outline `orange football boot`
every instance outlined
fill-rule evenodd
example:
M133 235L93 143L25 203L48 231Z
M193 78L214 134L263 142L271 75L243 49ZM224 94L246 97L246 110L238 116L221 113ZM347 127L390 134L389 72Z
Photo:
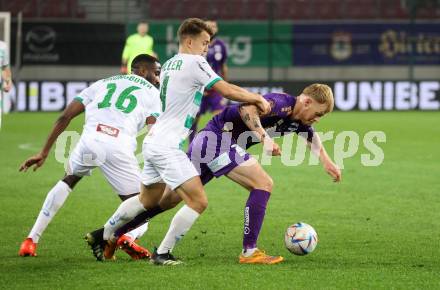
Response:
M117 246L124 251L129 255L130 255L133 260L146 259L150 258L151 257L151 253L145 248L136 243L139 240L132 240L134 239L127 235L123 235L118 239L117 244Z
M22 243L19 250L19 255L24 257L29 256L33 257L37 256L36 250L37 246L37 243L34 243L32 239L33 238L26 238Z
M284 258L280 256L271 256L267 255L264 251L257 249L256 249L254 253L250 256L246 258L242 253L239 257L239 263L242 264L276 264L281 262L285 259Z

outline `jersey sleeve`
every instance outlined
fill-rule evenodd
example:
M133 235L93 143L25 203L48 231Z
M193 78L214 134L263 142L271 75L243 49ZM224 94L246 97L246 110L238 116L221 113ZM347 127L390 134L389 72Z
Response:
M126 40L122 55L122 59L126 60L130 57L131 49L131 41L132 43L131 39L132 39L130 35Z
M96 96L97 90L98 92L99 81L97 81L79 93L79 94L73 99L80 102L85 106L86 106L93 101Z
M217 82L223 79L215 73L206 60L201 56L196 58L194 66L194 74L195 80L197 85L204 86L206 90L207 89L211 89L212 86Z
M4 55L1 61L1 65L3 69L4 68L8 66L9 66L9 58L8 49L6 45L4 47L4 51L3 53Z
M159 92L156 88L155 90L150 90L148 96L148 100L146 108L145 113L146 118L151 117L151 116L157 118L158 118L161 113L161 104Z
M285 94L275 94L271 93L263 96L269 103L271 107L271 110L268 116L277 116L281 118L285 118L290 111L292 105L289 99L289 96Z

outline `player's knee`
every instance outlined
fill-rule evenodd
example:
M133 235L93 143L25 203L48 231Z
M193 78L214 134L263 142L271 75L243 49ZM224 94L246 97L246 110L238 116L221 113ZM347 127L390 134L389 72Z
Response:
M208 198L207 200L206 195L200 202L200 208L204 211L208 206Z
M169 196L165 196L160 200L159 205L162 209L166 210L171 209L175 207L181 202L181 198L177 195L176 196L172 196L168 195Z
M267 175L265 177L260 179L254 187L253 189L259 189L264 190L268 192L272 192L273 186L273 181L271 177Z
M196 211L200 214L208 207L208 200L205 194L204 196L200 196L194 199L190 199L192 200L187 205Z
M151 197L145 194L142 194L142 192L139 196L139 200L141 204L142 204L144 208L148 209L157 206L159 203L159 198L155 198L154 196Z

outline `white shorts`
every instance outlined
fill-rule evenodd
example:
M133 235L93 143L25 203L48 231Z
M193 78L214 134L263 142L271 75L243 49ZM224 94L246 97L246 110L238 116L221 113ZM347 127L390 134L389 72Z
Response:
M187 156L182 150L175 148L169 148L154 144L144 143L143 148L144 166L141 175L141 180L144 185L149 185L155 183L164 182L174 190L186 181L199 174Z
M98 139L83 137L83 135L70 155L68 163L67 174L79 176L89 176L94 168L99 167L108 182L119 195L128 195L140 192L140 169L136 158L133 152L129 152L122 150L126 147L118 143L107 142Z

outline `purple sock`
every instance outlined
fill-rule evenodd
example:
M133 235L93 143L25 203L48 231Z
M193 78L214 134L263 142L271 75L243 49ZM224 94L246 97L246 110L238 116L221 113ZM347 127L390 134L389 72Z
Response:
M256 248L258 236L264 219L266 207L268 201L270 197L270 192L258 189L255 189L251 191L244 210L244 226L243 245L243 249L249 249Z

